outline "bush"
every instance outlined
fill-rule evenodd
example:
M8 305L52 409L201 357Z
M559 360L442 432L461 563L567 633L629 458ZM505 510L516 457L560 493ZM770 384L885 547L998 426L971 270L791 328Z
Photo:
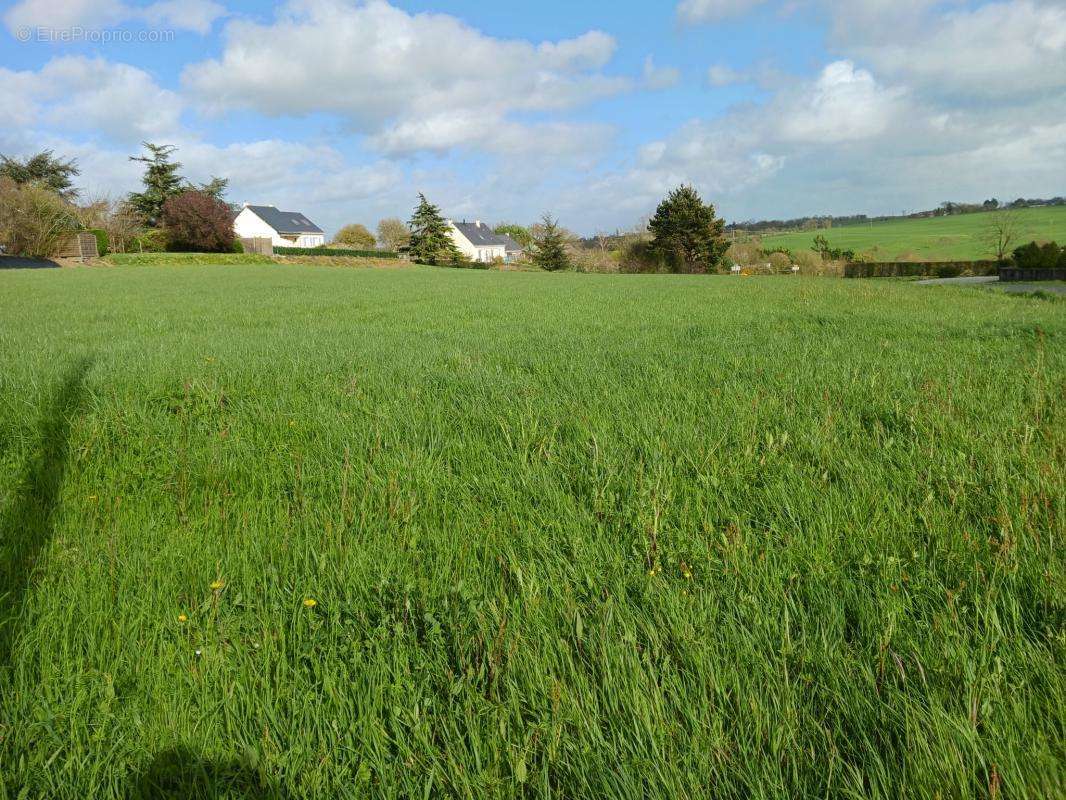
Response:
M623 273L661 273L674 271L669 268L660 252L653 248L651 241L643 239L635 239L624 244L621 250L619 271Z
M375 237L363 224L350 224L341 228L336 234L333 239L333 243L342 245L361 250L365 250L372 249L377 241Z
M1056 242L1049 242L1039 246L1035 241L1015 249L1013 253L1013 259L1015 266L1021 269L1041 269L1066 268L1066 248L1060 247Z
M241 254L245 253L245 249L243 243L239 239L235 238L232 245L231 252L237 254Z
M154 253L166 252L167 246L167 239L165 231L158 229L150 229L145 231L136 237L130 250L131 252Z
M94 229L88 231L96 237L98 254L101 257L108 255L109 250L109 237L107 231L98 228Z
M854 261L856 255L853 250L837 248L832 247L824 235L819 234L815 236L812 244L811 250L820 254L824 260L829 261L841 260L848 261Z
M274 247L273 250L276 255L294 255L305 256L314 255L359 257L366 258L399 259L399 254L393 252L370 250L363 250L328 247L302 248L296 247Z
M166 231L168 250L182 252L207 252L220 253L232 251L234 239L232 211L226 203L207 193L195 190L188 190L166 200L162 210L162 222Z
M769 261L771 269L775 273L786 273L791 271L792 261L789 255L784 252L776 251L769 254Z
M38 258L50 258L56 255L65 241L80 228L74 208L56 192L35 184L17 184L7 178L0 180L0 242L5 243L8 253Z

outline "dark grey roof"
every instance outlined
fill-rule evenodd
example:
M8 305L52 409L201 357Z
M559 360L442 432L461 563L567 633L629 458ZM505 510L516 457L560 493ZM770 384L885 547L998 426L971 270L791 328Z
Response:
M522 252L524 247L514 240L509 235L503 234L498 236L504 243L506 252L512 253L513 252Z
M280 234L323 233L323 231L300 212L281 211L272 206L265 206L249 205L245 207L252 211Z
M469 222L452 222L455 226L468 240L473 246L504 246L507 252L519 251L523 249L508 236L495 234L490 226L483 223Z

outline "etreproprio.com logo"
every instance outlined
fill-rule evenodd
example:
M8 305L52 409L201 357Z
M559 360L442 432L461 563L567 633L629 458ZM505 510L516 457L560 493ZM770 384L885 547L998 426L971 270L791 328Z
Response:
M76 26L67 28L35 27L23 26L16 31L16 39L21 42L76 43L106 44L113 43L168 43L174 41L175 35L174 30L158 29L135 30L121 29L99 29Z

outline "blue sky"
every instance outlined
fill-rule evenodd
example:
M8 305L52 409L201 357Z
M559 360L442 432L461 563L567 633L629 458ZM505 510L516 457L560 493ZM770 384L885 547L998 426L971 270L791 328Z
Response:
M80 161L84 194L120 196L138 185L138 167L127 159L143 140L176 144L189 178L228 177L231 199L302 210L330 231L345 223L408 215L420 190L452 216L530 222L549 210L578 233L631 228L649 214L667 189L691 182L731 220L823 213L896 213L954 200L1066 194L1066 4L1061 0L710 0L510 3L307 0L276 4L231 0L21 0L0 5L0 102L12 115L0 133L0 153L21 156L46 146Z

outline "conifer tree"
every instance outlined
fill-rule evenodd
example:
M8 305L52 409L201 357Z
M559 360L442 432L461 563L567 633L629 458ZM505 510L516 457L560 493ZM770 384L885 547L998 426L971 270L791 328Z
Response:
M409 249L412 259L420 264L441 265L461 263L464 259L450 235L448 224L441 214L439 208L428 201L420 192L418 205L408 225L411 231Z
M705 204L693 187L683 185L673 191L660 204L648 227L653 235L652 250L663 257L674 271L697 272L711 272L716 269L729 246L724 235L724 221L717 218L713 204Z
M159 145L144 141L143 145L150 153L146 156L131 156L130 160L147 164L142 180L144 191L130 194L128 200L130 206L152 227L157 226L161 218L163 205L170 198L180 194L190 187L178 171L182 165L170 158L177 148L171 145Z
M558 225L558 221L552 218L549 214L545 214L542 219L542 224L535 241L532 257L533 263L547 271L557 271L571 268L571 261L565 249L566 239Z
M52 150L44 150L24 160L13 159L0 154L0 177L8 177L17 184L38 184L56 193L67 200L74 200L79 191L73 187L73 178L80 174L76 160L72 159L65 160L55 156Z

